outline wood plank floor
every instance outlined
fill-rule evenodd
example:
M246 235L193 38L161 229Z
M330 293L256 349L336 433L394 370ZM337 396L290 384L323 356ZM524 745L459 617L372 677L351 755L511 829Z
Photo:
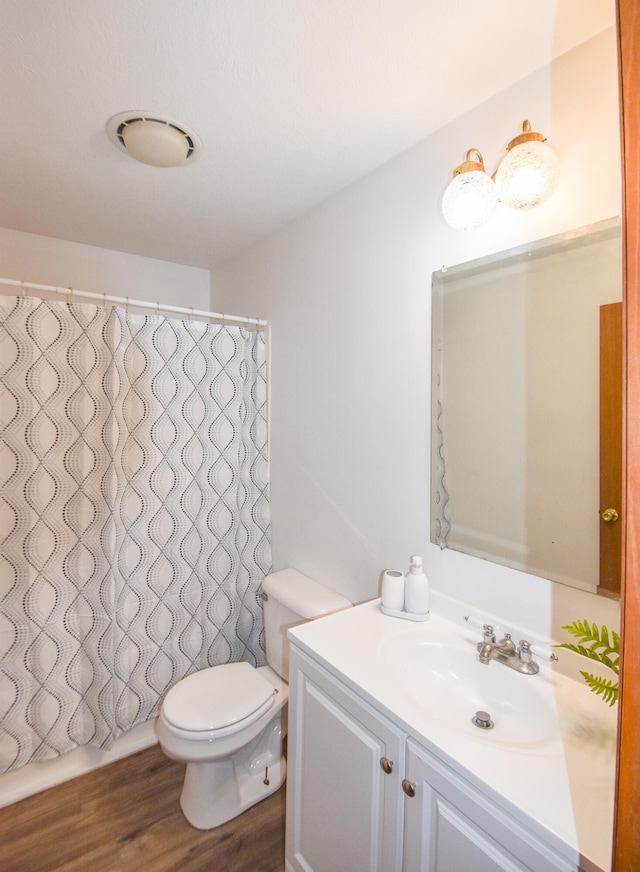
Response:
M178 807L185 765L167 759L157 745L138 753L0 810L0 869L4 872L175 872L281 872L284 868L284 788L235 819L213 830L201 831L191 828Z

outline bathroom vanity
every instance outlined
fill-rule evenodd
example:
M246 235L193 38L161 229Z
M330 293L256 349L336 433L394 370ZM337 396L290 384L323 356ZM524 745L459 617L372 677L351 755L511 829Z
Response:
M413 623L381 614L377 600L289 630L291 644L286 856L287 872L499 872L607 872L610 867L615 756L615 713L580 682L543 663L538 675L524 675L497 662L482 664L477 661L478 632L465 624L461 607L458 621L435 613L425 623ZM495 726L483 730L471 722L477 710L487 710Z

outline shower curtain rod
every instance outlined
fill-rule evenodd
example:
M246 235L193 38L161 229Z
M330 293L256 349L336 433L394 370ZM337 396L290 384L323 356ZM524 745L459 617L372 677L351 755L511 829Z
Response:
M108 295L84 291L71 288L65 288L4 278L0 278L0 284L17 287L27 290L29 289L64 295L68 297L80 297L125 307L132 306L138 308L151 309L157 312L161 311L176 314L182 314L221 321L252 325L256 327L266 327L268 322L264 320L204 311L185 307L178 307L160 303L153 303Z

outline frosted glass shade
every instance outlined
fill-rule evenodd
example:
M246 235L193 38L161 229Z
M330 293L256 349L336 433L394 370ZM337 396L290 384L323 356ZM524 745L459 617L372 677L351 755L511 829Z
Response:
M181 131L169 125L145 120L136 120L126 126L122 132L122 136L128 153L137 160L148 165L159 167L173 167L178 166L186 162L188 155L188 143Z
M501 202L509 207L524 210L535 208L551 197L558 183L560 172L559 160L551 148L543 142L534 140L519 144L510 149L502 161L496 174L496 182Z
M448 186L444 194L442 204L442 211L445 219L452 228L458 230L471 230L476 229L488 221L496 208L498 201L498 194L496 186L492 179L483 171L474 170L456 175Z

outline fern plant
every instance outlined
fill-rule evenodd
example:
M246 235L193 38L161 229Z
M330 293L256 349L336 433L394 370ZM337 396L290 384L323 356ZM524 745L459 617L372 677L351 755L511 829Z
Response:
M590 624L586 619L561 627L578 640L578 644L564 643L556 646L573 651L580 655L603 664L614 672L618 676L619 670L620 638L616 632L612 630L611 635L604 624L601 629L595 624ZM619 685L617 680L602 678L581 670L581 674L592 692L602 696L603 700L612 706L617 702Z

